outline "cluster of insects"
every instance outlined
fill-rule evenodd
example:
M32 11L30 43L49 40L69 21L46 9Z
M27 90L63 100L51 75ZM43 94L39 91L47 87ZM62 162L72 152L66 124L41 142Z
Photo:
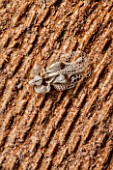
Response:
M76 61L69 63L71 62L68 62L58 61L45 68L39 69L40 70L36 73L38 74L34 76L34 78L29 81L29 84L34 86L35 91L38 93L47 93L51 91L51 89L52 85L56 90L61 91L63 91L71 88L75 86L80 79L84 77L88 77L91 73L91 68L88 61L87 57L83 56L80 56Z

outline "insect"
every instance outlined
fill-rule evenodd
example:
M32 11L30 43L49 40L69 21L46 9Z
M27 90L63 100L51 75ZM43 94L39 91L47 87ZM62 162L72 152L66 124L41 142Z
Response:
M60 61L56 62L45 68L40 69L39 73L32 79L29 82L30 85L34 85L35 86L34 88L37 93L47 93L51 91L51 86L52 86L57 90L59 91L63 91L71 88L75 86L79 80L83 77L87 77L91 74L91 70L88 62L86 57L82 56L75 61L71 63L67 62L62 62Z

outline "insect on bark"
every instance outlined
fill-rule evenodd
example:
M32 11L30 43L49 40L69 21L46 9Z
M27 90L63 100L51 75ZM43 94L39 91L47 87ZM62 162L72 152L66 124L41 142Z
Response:
M74 87L81 78L85 77L89 77L91 73L91 69L89 61L87 57L85 56L81 56L75 61L70 63L68 62L58 61L45 68L40 69L37 74L37 75L33 76L35 77L28 82L30 83L28 84L36 86L34 88L37 93L47 93L51 91L51 86L53 86L56 90L61 91L63 91Z

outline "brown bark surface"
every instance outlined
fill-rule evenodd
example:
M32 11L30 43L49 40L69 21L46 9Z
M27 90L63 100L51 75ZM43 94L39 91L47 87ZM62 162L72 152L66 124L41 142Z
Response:
M113 170L113 0L61 0L1 0L0 3L0 170L7 170L66 170ZM91 75L86 81L82 80L73 88L69 90L59 92L55 90L50 93L44 94L37 94L32 87L29 86L28 82L32 76L35 65L38 64L44 66L51 64L59 58L62 53L69 53L74 51L79 51L79 56L84 52L93 62ZM70 61L76 61L74 56Z

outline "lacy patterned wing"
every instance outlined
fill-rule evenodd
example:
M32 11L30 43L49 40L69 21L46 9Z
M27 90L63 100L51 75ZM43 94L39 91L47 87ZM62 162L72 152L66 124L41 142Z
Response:
M74 87L77 83L73 82L75 83L70 82L72 83L64 84L55 84L53 85L56 90L58 91L62 91L67 90Z
M83 76L82 74L76 74L71 76L69 81L67 82L69 83L59 83L53 84L54 88L59 91L63 91L74 87L74 85L75 87L78 82Z

